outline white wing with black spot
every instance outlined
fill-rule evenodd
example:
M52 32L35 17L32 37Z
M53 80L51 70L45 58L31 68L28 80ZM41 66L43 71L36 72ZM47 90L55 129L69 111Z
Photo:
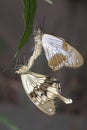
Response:
M22 73L21 78L23 85L23 86L27 94L30 99L40 110L49 115L51 115L55 114L55 106L54 97L50 98L47 97L47 87L49 86L46 86L51 84L49 83L45 83L46 77L42 75L34 73L26 73L28 74L23 74ZM49 82L51 82L50 80Z
M55 101L54 101L56 97L57 97L63 101L67 104L72 103L72 100L70 99L68 99L64 97L61 95L59 90L60 88L60 83L58 83L58 81L56 79L48 77L48 76L35 73L31 72L26 72L28 73L21 74L21 78L23 85L24 88L27 94L30 99L40 110L49 115L51 115L55 114Z

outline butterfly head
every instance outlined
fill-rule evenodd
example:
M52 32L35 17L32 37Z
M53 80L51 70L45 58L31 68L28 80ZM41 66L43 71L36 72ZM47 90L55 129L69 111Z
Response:
M35 36L34 39L36 43L38 41L41 40L42 36L42 32L40 28L36 28L38 29L34 29L34 34Z
M16 68L18 69L15 73L19 74L23 74L27 72L28 70L28 66L25 66L25 65L21 67Z
M35 28L33 32L34 35L38 35L41 34L41 29L39 28Z

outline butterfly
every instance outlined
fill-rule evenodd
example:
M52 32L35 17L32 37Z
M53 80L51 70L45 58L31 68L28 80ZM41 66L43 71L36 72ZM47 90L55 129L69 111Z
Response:
M83 58L79 52L72 46L62 38L61 37L57 37L49 34L45 34L41 32L40 28L38 28L37 32L35 29L34 33L35 35L34 40L36 44L38 44L43 47L44 51L45 51L45 55L48 62L48 66L54 71L58 70L63 67L65 66L66 67L80 67L84 62Z
M15 72L18 74L20 74L23 86L26 93L30 100L42 111L46 114L49 115L54 115L56 110L55 99L56 98L57 98L61 99L64 103L68 104L72 103L72 99L64 98L66 97L62 96L60 91L61 89L60 83L54 78L52 78L48 76L36 73L29 71L25 71L27 70L27 66L24 66L22 67L18 70Z

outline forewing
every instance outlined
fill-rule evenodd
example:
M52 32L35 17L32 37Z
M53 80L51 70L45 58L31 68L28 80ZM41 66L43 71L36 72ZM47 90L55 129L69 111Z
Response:
M54 71L59 69L64 66L71 67L78 67L82 65L83 63L83 59L80 53L73 47L69 44L63 39L62 38L58 38L54 36L46 34L43 34L42 39L42 45L44 49L46 57L47 58L49 67L53 70L54 70Z

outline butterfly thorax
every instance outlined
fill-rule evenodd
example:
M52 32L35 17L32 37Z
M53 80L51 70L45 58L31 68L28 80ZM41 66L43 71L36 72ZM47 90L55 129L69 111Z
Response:
M34 36L35 43L37 43L41 44L42 34L43 34L40 28L36 29L38 30L34 30L35 38Z

